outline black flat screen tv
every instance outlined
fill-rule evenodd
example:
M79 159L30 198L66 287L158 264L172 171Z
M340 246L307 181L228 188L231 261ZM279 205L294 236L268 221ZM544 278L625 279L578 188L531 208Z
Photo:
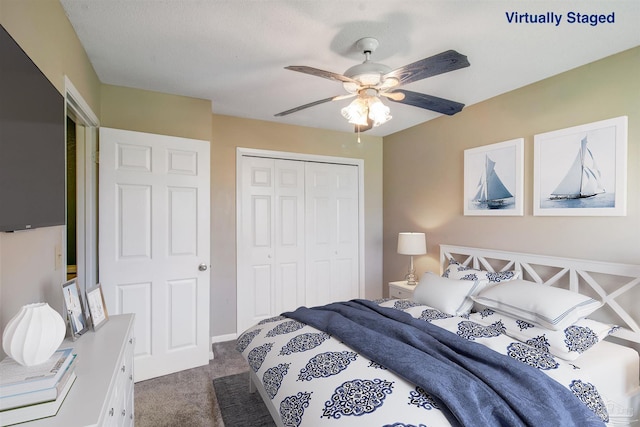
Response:
M14 231L65 224L65 186L66 172L65 109L64 98L3 27L0 24L0 231Z

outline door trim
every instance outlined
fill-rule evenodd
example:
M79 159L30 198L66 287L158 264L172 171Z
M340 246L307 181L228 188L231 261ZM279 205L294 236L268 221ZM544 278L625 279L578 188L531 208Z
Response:
M239 225L242 220L241 202L242 198L242 189L240 185L242 175L242 158L248 156L290 160L337 164L358 166L358 262L359 266L358 271L359 276L358 291L361 298L365 295L365 258L364 254L365 242L364 233L365 229L364 218L364 159L309 154L279 151L237 147L236 152L236 259L236 299L238 286L237 280L240 276L238 259L244 255L241 252L239 242L241 238ZM236 311L237 309L238 301L236 301ZM239 334L244 331L236 331Z
M65 117L70 115L76 123L76 128L82 128L82 133L77 136L77 159L76 170L78 186L76 197L77 214L76 223L77 257L78 277L83 290L98 283L97 270L98 261L97 200L97 162L96 155L98 147L97 134L97 128L101 125L98 118L66 74L64 78L65 90ZM67 248L66 229L66 223L62 232L62 251L63 281L66 281Z

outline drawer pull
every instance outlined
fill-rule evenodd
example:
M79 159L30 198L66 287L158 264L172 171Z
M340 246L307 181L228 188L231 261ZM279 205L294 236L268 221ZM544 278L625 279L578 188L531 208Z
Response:
M114 414L114 408L112 408L114 407L110 408L109 412L109 416L113 416Z
M121 413L122 416L124 417L126 415L126 411L124 408Z
M124 364L121 368L121 371L124 373L126 369Z

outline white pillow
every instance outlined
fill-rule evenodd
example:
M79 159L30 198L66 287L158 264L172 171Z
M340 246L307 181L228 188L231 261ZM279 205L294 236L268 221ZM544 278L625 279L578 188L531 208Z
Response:
M447 279L430 272L424 273L414 291L413 300L421 304L427 305L448 314L457 315L468 314L474 302L469 297L478 290L479 281Z
M502 313L497 313L490 309L486 309L481 312L471 313L469 320L487 326L501 321L505 334L520 341L565 360L573 361L600 341L617 330L618 326L604 323L589 319L581 319L563 330L555 331L538 326L523 320L517 319Z
M505 314L534 323L552 330L563 330L578 320L587 316L600 307L602 303L591 298L569 290L547 286L523 280L512 280L481 291L473 300L484 306Z

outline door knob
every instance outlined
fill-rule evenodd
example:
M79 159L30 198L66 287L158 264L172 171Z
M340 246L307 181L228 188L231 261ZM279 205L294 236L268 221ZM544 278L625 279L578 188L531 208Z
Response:
M199 271L206 271L208 267L207 264L203 263L201 263L198 267Z

